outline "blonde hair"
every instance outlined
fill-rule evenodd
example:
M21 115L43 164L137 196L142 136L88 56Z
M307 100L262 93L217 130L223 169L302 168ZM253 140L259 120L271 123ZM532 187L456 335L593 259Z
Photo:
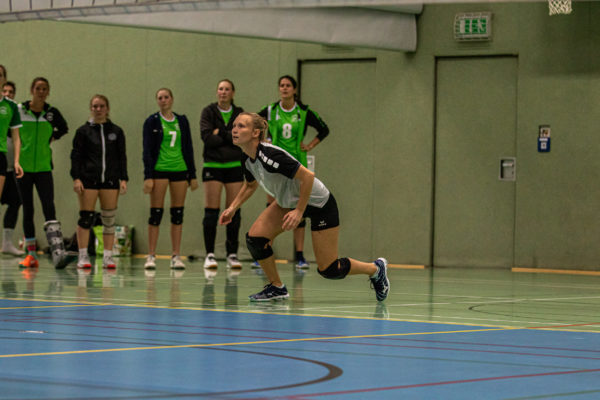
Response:
M260 131L259 140L261 142L265 140L266 134L268 130L268 122L261 116L256 113L248 112L243 112L238 115L241 116L250 116L252 123L252 129L257 129Z

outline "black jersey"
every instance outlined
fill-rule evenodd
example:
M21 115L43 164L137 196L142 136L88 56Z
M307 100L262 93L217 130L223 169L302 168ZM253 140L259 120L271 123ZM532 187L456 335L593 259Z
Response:
M295 208L299 200L300 186L300 181L293 179L301 163L284 150L271 144L260 142L257 149L256 159L253 160L244 153L242 157L242 163L245 179L249 182L256 180L268 194L274 197L279 205L284 208ZM314 207L322 208L329 198L330 192L321 181L315 178L308 204Z

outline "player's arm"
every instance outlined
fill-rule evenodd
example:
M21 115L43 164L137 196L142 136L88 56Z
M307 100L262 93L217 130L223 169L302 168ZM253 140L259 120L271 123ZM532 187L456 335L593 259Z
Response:
M300 181L299 198L296 208L287 213L283 218L283 223L282 228L285 230L291 230L296 228L301 221L309 200L311 194L314 181L314 174L304 166L300 165L294 176L294 179Z
M246 179L243 183L242 187L235 198L232 202L229 207L222 212L219 218L219 225L225 225L230 223L236 211L253 195L256 190L258 186L258 182L256 180L249 182Z

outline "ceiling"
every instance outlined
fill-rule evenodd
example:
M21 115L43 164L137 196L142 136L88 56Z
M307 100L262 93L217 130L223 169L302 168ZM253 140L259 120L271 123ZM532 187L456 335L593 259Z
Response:
M401 0L194 0L4 0L0 2L0 22L11 22L43 19L179 30L281 40L289 40L324 44L375 48L402 51L416 51L416 15L422 12L422 2Z

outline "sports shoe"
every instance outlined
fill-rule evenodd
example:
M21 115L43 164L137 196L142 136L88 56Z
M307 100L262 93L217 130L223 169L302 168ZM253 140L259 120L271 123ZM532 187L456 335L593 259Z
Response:
M389 280L387 276L387 267L388 261L384 258L379 258L373 262L378 268L377 276L374 278L370 278L372 287L375 291L377 300L381 301L385 300L389 292L390 286Z
M309 269L309 264L304 258L299 260L298 261L296 265L296 268L303 269Z
M171 261L170 265L172 269L184 269L185 267L185 265L181 259L179 255L173 255L171 259Z
M289 294L285 285L281 288L276 287L272 284L267 284L262 291L255 294L249 296L250 301L268 301L289 298Z
M30 254L28 254L19 264L20 267L30 268L34 268L39 266L39 263L37 259L34 255Z
M116 268L116 264L112 256L104 256L103 259L103 267L106 268L110 269L114 269Z
M204 266L205 269L213 269L218 267L218 264L213 253L208 253L205 259Z
M156 257L153 255L151 255L149 254L146 259L146 261L144 265L144 268L155 268L156 266Z
M77 266L77 268L92 268L92 264L91 263L88 255L83 255L85 256L80 255L78 259Z
M242 267L242 265L239 261L236 254L234 253L233 253L227 256L227 264L228 268L235 269L241 269Z
M16 256L21 256L25 254L25 252L15 247L12 242L8 241L3 241L1 252L5 254L8 254Z
M259 261L254 260L251 264L251 268L254 269L260 269L261 267L259 263L257 262Z

